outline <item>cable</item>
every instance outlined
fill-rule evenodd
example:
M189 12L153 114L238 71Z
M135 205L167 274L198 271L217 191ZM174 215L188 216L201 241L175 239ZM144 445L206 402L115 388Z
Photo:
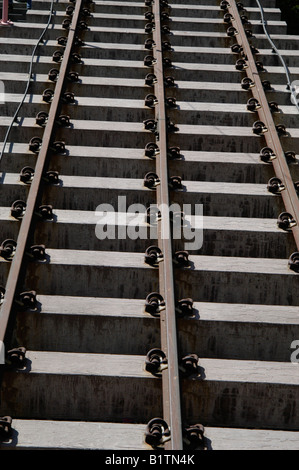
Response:
M255 0L260 10L261 16L261 22L263 26L264 32L268 40L272 47L274 53L275 52L276 53L280 60L284 68L287 78L287 89L291 91L290 92L292 96L291 101L296 107L299 112L299 104L298 104L295 92L296 88L293 87L291 82L290 73L288 68L283 58L273 42L266 28L267 22L264 17L264 12L263 8L260 3L259 0Z
M2 148L0 156L0 164L4 153L7 142L9 136L14 123L17 119L20 110L24 102L28 92L30 85L32 77L33 60L35 56L36 51L46 32L47 31L52 19L54 3L54 0L52 0L50 10L48 21L37 42L33 50L30 63L26 88L23 97L16 110L11 123L9 126L4 139Z

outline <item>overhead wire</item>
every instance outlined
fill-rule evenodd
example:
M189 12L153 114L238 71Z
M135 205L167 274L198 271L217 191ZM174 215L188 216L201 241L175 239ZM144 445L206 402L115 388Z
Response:
M29 68L28 74L28 78L23 96L14 114L11 122L6 132L3 143L0 155L0 164L3 157L8 139L11 131L13 127L13 125L17 120L19 113L28 93L32 78L33 63L36 53L38 47L43 39L43 38L49 27L52 20L54 4L54 0L52 0L51 3L49 15L47 23L41 34L38 39L38 40L32 52Z
M261 5L259 0L255 0L259 8L261 16L261 21L263 28L265 34L268 40L271 45L272 49L273 52L276 53L285 71L285 72L287 79L287 90L289 90L291 95L291 103L295 105L298 111L299 111L299 104L297 98L296 91L296 87L294 87L292 80L291 82L291 77L289 69L281 54L277 48L270 35L267 29L267 21L265 18L264 11L262 5Z

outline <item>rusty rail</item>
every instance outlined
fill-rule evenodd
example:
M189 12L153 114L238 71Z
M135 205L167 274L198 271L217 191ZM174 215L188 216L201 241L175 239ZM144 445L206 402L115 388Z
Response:
M26 250L28 249L28 244L33 232L32 228L35 220L35 211L42 194L42 181L46 171L49 159L49 150L56 123L57 114L60 107L61 97L64 87L65 78L67 73L78 21L83 0L77 0L76 3L62 60L53 98L50 108L48 118L44 132L42 142L37 159L33 178L26 203L26 209L21 224L17 240L16 250L12 259L6 286L6 290L0 314L0 345L5 347L9 344L15 311L16 304L15 302L23 281Z
M281 192L281 196L283 200L287 213L292 215L296 223L292 228L293 233L297 248L299 252L299 201L298 197L281 142L273 118L256 63L253 54L237 4L235 0L230 0L227 4L227 10L232 16L232 23L238 34L234 36L238 43L243 49L243 56L248 66L246 69L247 77L251 79L254 85L251 89L253 98L255 98L261 107L256 111L260 121L264 123L267 130L263 133L267 146L271 149L276 157L272 161L273 167L277 178L281 181L284 188Z
M155 95L158 101L155 107L155 119L157 123L159 154L156 159L156 170L160 183L157 187L157 204L161 211L161 218L159 222L158 235L159 242L163 255L163 260L159 265L159 276L160 292L165 302L165 308L161 313L160 319L161 329L161 348L167 354L168 367L162 372L163 404L164 419L170 425L171 439L165 445L165 449L179 450L183 448L182 435L179 370L178 361L177 338L175 309L176 310L174 290L173 259L170 215L168 210L162 210L169 207L169 181L167 156L168 152L167 125L167 118L165 106L164 83L161 17L162 8L159 1L155 1L152 8L155 20L155 27L153 34L155 56L154 73L157 80L154 86Z
M12 26L13 24L13 22L12 21L8 19L8 10L9 4L8 0L3 0L2 5L2 17L0 21L0 26Z

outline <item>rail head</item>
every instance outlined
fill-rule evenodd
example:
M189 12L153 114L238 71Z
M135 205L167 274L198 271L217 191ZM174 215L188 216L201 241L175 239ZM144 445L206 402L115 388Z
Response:
M157 204L161 209L161 216L158 230L159 242L163 255L163 260L159 265L159 279L160 289L165 301L165 308L161 313L161 339L162 349L167 352L168 366L163 372L162 377L164 418L170 425L171 439L165 444L165 448L172 450L179 450L183 448L180 389L176 321L176 308L174 288L173 257L170 215L168 210L169 204L168 146L168 135L164 83L164 57L162 43L162 23L163 5L157 0L152 6L152 12L154 16L155 26L153 33L155 56L154 73L157 80L154 86L155 94L158 102L155 108L155 118L158 128L158 138L159 154L156 159L156 171L159 176L160 183L157 187Z

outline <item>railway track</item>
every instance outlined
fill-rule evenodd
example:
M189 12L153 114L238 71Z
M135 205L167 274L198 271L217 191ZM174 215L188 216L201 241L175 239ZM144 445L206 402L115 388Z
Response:
M283 67L267 42L256 1L247 0L244 4L205 0L195 2L79 0L75 2L36 0L25 20L0 29L1 59L0 79L5 87L5 100L0 106L0 139L2 143L0 208L1 226L0 276L1 294L0 327L1 365L1 450L22 449L184 450L213 449L298 449L298 365L291 362L292 344L299 339L298 302L298 162L298 110L292 105ZM289 37L273 0L262 1L270 35L284 55L295 81L298 76L298 37ZM54 14L34 56L29 91L10 132L6 134L27 83L32 51L48 23L51 7Z

